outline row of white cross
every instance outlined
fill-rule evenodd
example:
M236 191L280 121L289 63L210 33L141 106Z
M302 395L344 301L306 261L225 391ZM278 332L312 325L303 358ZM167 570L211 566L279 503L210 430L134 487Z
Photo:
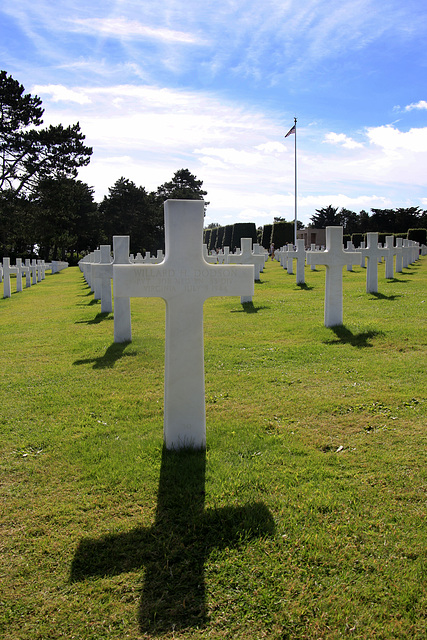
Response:
M385 247L378 243L378 233L370 231L367 235L367 243L363 242L357 251L351 241L347 241L347 247L344 251L349 255L347 270L351 272L353 264L360 264L363 268L367 260L371 259L372 268L376 256L379 262L385 257L385 278L394 278L394 271L400 272L418 258L420 248L418 243L397 237L396 246L394 246L394 236L387 236ZM297 284L305 283L304 268L306 257L309 252L304 249L304 240L297 240L296 249L293 244L282 247L275 252L275 257L289 273L293 275L293 260L297 258ZM333 233L337 236L330 239L338 249L342 244L342 227L336 227L337 232L328 232ZM367 292L375 292L372 288L375 284L375 279L367 278ZM360 255L360 262L352 262L352 254L356 250ZM420 252L425 255L427 248L423 245ZM313 244L310 251L318 251ZM396 264L394 269L394 256L396 256ZM314 270L315 264L311 263Z
M179 448L187 446L202 448L206 446L203 331L203 303L210 296L240 296L242 302L253 300L254 280L258 279L266 258L264 252L256 254L250 250L251 239L243 239L240 257L224 253L209 257L202 242L204 211L204 201L169 200L165 204L165 258L158 264L146 261L129 262L129 236L114 236L113 241L113 261L109 245L102 245L99 250L81 262L80 266L97 299L101 299L101 313L112 312L111 279L113 283L114 305L114 342L126 342L131 340L130 297L162 297L166 303L165 379L164 437L166 448ZM325 320L326 327L342 324L342 267L349 264L361 264L362 252L345 252L342 245L343 227L329 227L326 231L326 251L303 252L308 264L326 265ZM373 237L368 237L366 260L378 262L378 246ZM295 254L297 261L305 248L298 245Z
M23 278L25 275L25 287L27 288L38 283L45 279L45 271L50 269L53 273L57 273L68 266L68 263L61 261L54 261L46 264L44 260L28 259L23 263L21 258L16 258L15 265L10 265L10 257L5 257L0 264L0 284L3 280L3 297L7 298L11 297L11 275L16 275L16 292L22 292L23 288Z
M415 242L398 238L394 247L394 236L387 236L385 248L378 243L378 232L367 232L367 241L356 252L351 243L347 243L347 250L343 246L343 227L326 227L326 250L322 251L311 250L306 252L303 240L297 240L296 249L291 244L276 251L276 258L289 273L293 273L293 258L297 259L297 267L296 280L297 284L305 284L305 274L304 267L306 263L313 268L318 265L326 266L324 321L326 327L341 325L343 321L342 270L345 265L351 271L353 265L364 266L367 261L366 288L367 293L378 293L378 264L384 257L385 261L385 278L394 278L394 256L396 256L395 272L400 272L419 258L419 245Z

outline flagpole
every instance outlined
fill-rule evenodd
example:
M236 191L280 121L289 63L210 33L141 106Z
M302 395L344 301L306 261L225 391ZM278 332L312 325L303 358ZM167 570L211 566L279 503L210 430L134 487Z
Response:
M296 116L294 119L295 135L295 147L294 151L295 161L295 206L294 229L294 243L296 247L297 241L297 128L296 126L297 120Z
M285 136L285 138L291 135L295 135L295 147L294 151L295 173L295 195L294 193L295 198L294 231L294 243L296 247L297 241L297 138L296 127L297 119L298 118L294 117L294 124L292 128L288 132Z

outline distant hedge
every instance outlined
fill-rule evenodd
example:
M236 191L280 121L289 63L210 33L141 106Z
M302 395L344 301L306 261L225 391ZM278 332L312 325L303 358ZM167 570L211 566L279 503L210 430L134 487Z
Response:
M225 227L224 228L223 226L218 228L217 232L216 247L214 248L222 249L223 247L223 242Z
M223 243L222 248L227 247L229 247L231 251L232 236L233 230L233 225L226 225L224 228Z
M210 239L212 229L209 228L204 230L204 240L203 238L204 244L208 245L207 246L209 252Z
M261 240L261 244L263 248L269 250L271 242L271 238L273 225L272 224L268 224L263 226L263 228Z
M249 223L235 223L233 226L232 240L231 243L230 250L233 251L241 246L241 238L251 238L253 243L257 243L257 234L256 227L255 223Z
M427 229L420 228L416 228L414 229L408 229L408 233L407 236L408 240L412 240L418 242L421 246L422 244L427 245Z
M218 231L218 227L215 227L211 229L210 241L208 247L208 251L211 251L216 249L217 237Z
M294 240L294 222L281 221L279 222L275 222L272 227L271 241L274 245L276 249L281 247L286 244L290 243L293 244Z
M353 233L351 237L351 240L355 248L359 248L361 244L361 242L365 241L365 235L362 233Z

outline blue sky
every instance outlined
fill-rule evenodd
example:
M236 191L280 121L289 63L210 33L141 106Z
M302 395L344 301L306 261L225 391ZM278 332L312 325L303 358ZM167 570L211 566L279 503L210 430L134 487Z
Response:
M284 137L297 116L298 176L298 218L307 224L316 209L330 204L358 211L362 209L415 206L427 209L427 49L427 10L424 0L270 0L150 0L85 0L1 0L0 5L0 66L25 86L26 91L40 95L45 109L44 124L69 124L79 121L87 143L95 149L90 165L80 171L79 177L93 187L98 202L121 175L150 190L171 179L176 169L187 168L203 181L210 202L205 222L229 223L253 220L258 226L272 222L274 217L294 218L294 136Z

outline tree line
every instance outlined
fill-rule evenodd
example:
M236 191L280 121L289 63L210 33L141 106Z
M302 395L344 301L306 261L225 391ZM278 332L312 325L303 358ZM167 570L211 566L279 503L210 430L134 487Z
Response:
M359 214L345 208L334 207L330 205L317 210L310 220L310 227L321 229L330 226L343 226L343 233L350 236L358 233L375 232L393 234L398 234L407 233L408 229L427 228L427 211L422 210L418 207L387 209L372 208L370 213L362 210Z

